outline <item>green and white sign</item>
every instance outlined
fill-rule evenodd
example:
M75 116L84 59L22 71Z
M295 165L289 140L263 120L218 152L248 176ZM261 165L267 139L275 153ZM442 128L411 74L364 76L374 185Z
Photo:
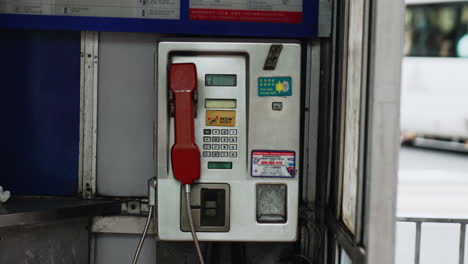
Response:
M292 81L291 77L258 77L258 96L292 96Z

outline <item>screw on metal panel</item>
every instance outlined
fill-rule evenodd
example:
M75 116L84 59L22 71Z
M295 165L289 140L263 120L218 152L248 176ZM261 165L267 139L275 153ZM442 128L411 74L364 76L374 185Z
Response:
M139 201L129 201L127 207L128 208L127 212L130 214L140 214L141 208L140 210L140 205Z

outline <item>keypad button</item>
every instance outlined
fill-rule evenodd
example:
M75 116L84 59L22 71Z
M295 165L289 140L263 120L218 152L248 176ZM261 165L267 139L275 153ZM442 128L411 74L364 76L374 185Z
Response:
M221 152L221 157L228 157L228 152Z
M203 132L204 135L211 135L211 129L204 129Z
M227 137L221 137L221 142L229 142L229 138Z
M227 144L222 144L221 146L221 150L228 150L229 149Z
M237 152L230 152L229 155L230 158L237 158Z
M220 130L218 129L213 129L212 132L213 135L220 135Z
M230 129L229 133L230 131L230 135L237 135L237 129Z
M211 152L207 151L204 151L203 153L203 157L211 157Z
M229 130L227 129L222 129L221 132L222 135L229 135Z
M218 152L212 152L212 157L219 157L220 155L220 153Z
M206 150L211 150L211 145L209 144L203 144L203 149Z
M238 142L237 141L237 137L230 137L229 140L229 142L234 143Z
M220 149L220 145L218 144L213 144L212 146L212 150L219 150Z
M220 142L220 137L212 137L212 142Z
M211 137L207 136L203 137L203 142L211 142Z
M229 144L229 149L232 150L237 150L237 145L233 144L231 144L230 146Z

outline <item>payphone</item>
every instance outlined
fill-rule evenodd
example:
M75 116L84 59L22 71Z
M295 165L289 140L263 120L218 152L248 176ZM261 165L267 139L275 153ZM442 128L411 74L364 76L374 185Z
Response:
M190 215L199 239L206 241L296 241L298 213L299 186L300 136L301 49L299 43L272 43L194 42L163 41L158 44L157 60L158 117L157 130L158 179L158 212L157 223L159 240L192 240L190 232ZM185 191L182 184L191 183L191 199L185 199Z

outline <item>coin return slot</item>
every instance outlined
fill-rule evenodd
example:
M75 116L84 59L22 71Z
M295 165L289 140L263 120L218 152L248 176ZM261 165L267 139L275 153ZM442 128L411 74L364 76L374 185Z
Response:
M258 184L256 190L256 194L257 204L256 215L258 223L286 223L287 219L287 212L286 208L287 200L287 189L286 185L282 184Z

